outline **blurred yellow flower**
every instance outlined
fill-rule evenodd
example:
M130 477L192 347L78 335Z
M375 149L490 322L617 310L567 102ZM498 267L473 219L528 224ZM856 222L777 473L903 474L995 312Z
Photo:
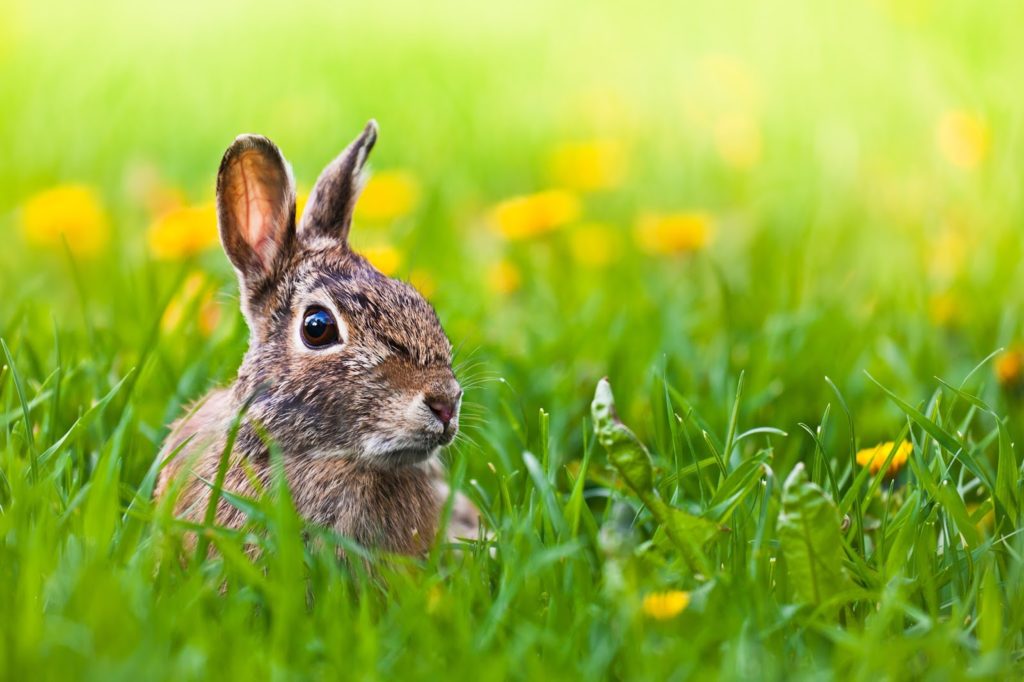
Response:
M521 275L518 268L512 263L506 260L501 260L491 265L487 272L486 279L488 287L491 291L497 294L509 294L519 289L521 282Z
M1019 348L1012 348L999 354L995 360L994 367L994 371L997 379L1001 385L1007 388L1014 388L1020 386L1024 377L1024 352Z
M990 144L990 132L987 124L981 117L974 113L962 110L952 110L944 113L940 118L936 126L936 142L940 152L954 166L969 170L977 167L986 158Z
M642 603L642 610L648 617L658 620L667 620L678 616L690 604L690 594L684 591L675 590L659 593L652 593L645 596Z
M214 203L180 207L163 214L150 227L148 233L148 243L150 252L155 258L163 260L184 259L195 255L215 245L218 241L217 216Z
M593 267L601 267L609 264L621 254L621 240L619 232L612 226L602 223L583 223L569 232L569 246L575 260L583 265Z
M295 214L297 226L300 222L307 204L309 196L306 192L296 194L296 207Z
M869 467L872 474L876 474L884 464L894 446L894 442L885 442L876 446L862 449L856 454L856 462L863 467ZM895 476L906 463L912 451L912 444L905 440L900 443L886 472L886 476Z
M364 220L381 222L395 219L408 214L413 208L419 196L419 185L415 177L404 171L379 171L373 174L363 191L356 205L356 217Z
M67 241L68 246L76 255L91 256L102 250L109 238L109 228L107 215L97 194L92 188L82 185L64 185L45 190L30 197L21 208L21 226L24 237L31 244L43 247L61 247L62 239Z
M543 234L577 219L581 211L580 202L576 195L566 190L549 190L543 192L511 198L500 203L494 207L491 217L493 225L500 234L509 240L520 240Z
M950 292L935 293L929 298L928 309L929 316L932 322L938 326L945 326L949 325L955 321L959 311L959 307L955 296Z
M213 287L201 272L193 272L188 275L179 293L172 298L161 319L161 329L166 333L171 333L177 330L187 312L195 311L197 328L203 336L209 337L219 324L222 312L221 307L215 299Z
M662 215L650 214L642 216L637 223L635 230L638 244L644 251L654 254L672 254L692 252L705 248L710 242L712 230L712 220L708 214L701 212L681 212L673 214Z
M626 154L622 144L613 140L593 140L585 142L564 143L556 147L552 152L548 161L549 176L556 185L582 191L590 191L611 189L620 185L625 175Z
M372 265L385 275L391 276L397 271L402 262L402 257L399 251L392 246L385 244L362 247L359 251Z
M750 115L735 113L720 116L714 124L713 134L716 151L726 165L737 169L746 170L751 168L757 164L761 157L762 142L760 129L757 122Z
M416 268L410 273L409 280L412 285L426 298L431 298L436 291L436 280L430 272L421 268Z

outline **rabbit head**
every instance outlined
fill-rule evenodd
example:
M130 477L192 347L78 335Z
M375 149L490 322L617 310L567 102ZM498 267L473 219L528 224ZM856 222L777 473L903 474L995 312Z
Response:
M250 343L233 390L238 401L252 400L238 445L256 447L265 439L261 429L288 454L352 458L385 468L421 462L452 441L456 433L462 392L451 367L452 348L431 305L410 284L385 276L349 247L348 238L354 207L361 188L363 167L378 135L374 121L322 172L312 191L300 223L296 226L294 182L287 161L268 138L250 135L239 136L223 156L217 183L217 208L221 242L239 277L242 310L250 330Z

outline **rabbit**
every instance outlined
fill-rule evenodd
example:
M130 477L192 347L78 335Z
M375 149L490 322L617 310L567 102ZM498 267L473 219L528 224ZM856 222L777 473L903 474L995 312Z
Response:
M421 555L432 545L448 490L437 452L453 441L458 430L462 391L452 368L452 347L433 308L410 284L385 276L349 246L348 237L367 158L377 139L378 126L372 119L361 133L320 175L297 226L295 185L288 162L267 137L240 135L224 154L218 173L216 204L221 243L239 278L241 309L250 331L249 346L232 386L213 390L173 425L161 450L161 461L170 458L160 473L156 497L177 491L176 514L193 521L202 521L233 421L247 403L224 477L224 490L252 497L271 482L268 437L283 453L283 469L296 509L309 522L328 527L366 546L400 554ZM461 493L456 493L449 537L476 537L479 525L479 513ZM237 529L247 515L221 498L215 516L219 524Z

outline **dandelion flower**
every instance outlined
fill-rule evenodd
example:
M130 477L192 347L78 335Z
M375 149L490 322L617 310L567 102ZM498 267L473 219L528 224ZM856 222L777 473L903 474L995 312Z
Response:
M955 296L951 292L935 293L929 298L928 305L928 311L931 321L936 325L942 327L951 325L957 318L959 307Z
M666 215L648 215L641 217L636 226L636 235L639 246L648 253L663 255L693 252L703 249L711 242L712 222L708 214L700 212L683 212Z
M858 465L870 468L872 474L876 474L882 467L894 447L895 442L885 442L876 446L859 450L855 457ZM886 472L886 476L895 476L906 463L912 451L912 444L905 440L899 444Z
M69 248L77 255L92 256L102 250L109 238L109 229L107 215L98 196L92 188L81 185L65 185L52 188L38 193L29 198L22 207L21 216L22 233L27 241L36 246L52 248L61 247L62 240L66 240Z
M402 257L398 250L388 244L367 246L358 251L376 268L383 274L390 276L396 273L402 262Z
M569 234L569 246L575 260L584 266L599 268L609 264L619 255L621 243L619 232L611 226L603 223L585 223L573 229Z
M997 380L1003 387L1012 388L1019 386L1024 378L1024 352L1018 348L1014 348L1000 353L995 360L994 366L994 370Z
M189 258L215 245L218 241L217 218L215 206L211 203L195 206L186 206L174 209L160 216L150 227L148 233L148 243L150 251L155 258L162 260L173 260Z
M652 593L645 596L642 603L642 611L649 617L656 620L669 620L679 615L690 604L690 592L674 590L660 593Z
M581 211L580 202L576 195L566 190L550 190L542 192L508 199L495 206L491 215L492 223L498 233L510 240L521 240L544 234L577 219Z
M491 291L497 294L509 294L519 289L521 282L521 276L517 267L512 263L506 260L501 260L491 265L488 269L486 279L488 287Z
M309 193L303 192L296 195L296 207L295 211L296 225L300 222L305 210L309 197Z
M419 196L419 185L414 176L404 171L378 171L372 176L363 191L356 206L356 217L370 221L383 222L406 216L414 207Z
M582 191L605 190L620 186L625 174L625 154L623 146L614 140L592 140L592 141L562 144L555 148L551 154L548 163L549 174L553 182L560 186Z
M984 120L974 113L961 110L953 110L942 114L936 126L936 143L940 152L952 165L968 170L976 168L986 158L990 144L990 131Z

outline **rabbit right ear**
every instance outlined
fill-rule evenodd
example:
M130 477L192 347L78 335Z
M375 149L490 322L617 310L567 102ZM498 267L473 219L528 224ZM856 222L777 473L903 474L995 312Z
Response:
M362 188L362 172L369 154L377 140L378 128L376 121L370 120L360 135L333 161L323 170L311 193L299 227L299 235L304 239L310 237L327 237L346 243L356 201Z
M244 289L261 286L270 279L294 241L295 227L295 189L289 166L276 146L267 138L255 135L243 135L238 137L225 153L220 166L217 182L217 210L220 235L224 250L239 273Z

